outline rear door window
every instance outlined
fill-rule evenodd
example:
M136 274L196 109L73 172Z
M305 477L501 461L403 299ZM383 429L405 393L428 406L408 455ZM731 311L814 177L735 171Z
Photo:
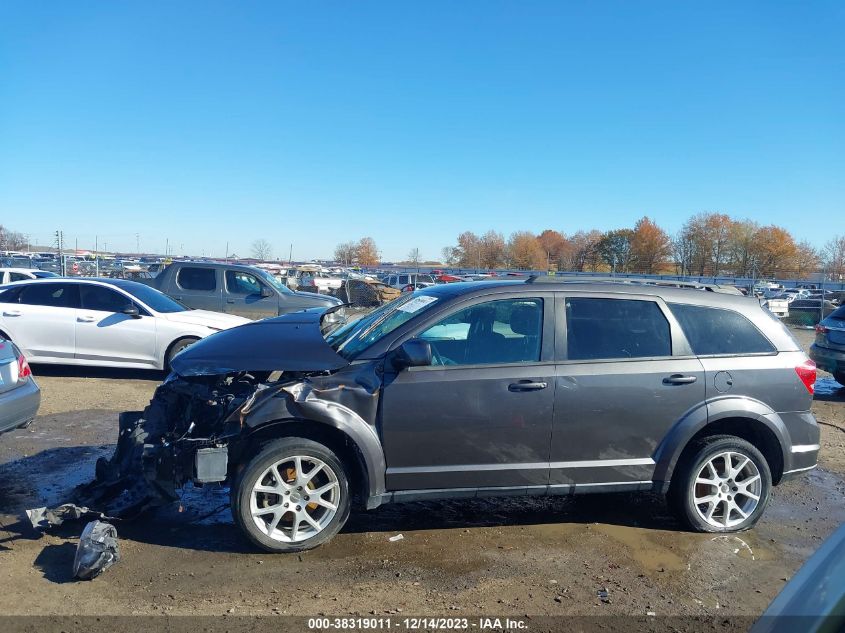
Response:
M733 310L693 305L669 303L669 308L680 323L695 354L702 356L775 353L776 348L748 318Z
M672 356L670 325L657 303L645 300L568 297L566 301L567 360L595 360L663 357Z
M48 283L34 283L24 287L19 296L18 303L26 305L35 305L62 308L77 308L79 304L78 284Z
M212 268L188 267L182 267L177 274L177 282L180 287L187 290L212 291L216 289L216 271Z

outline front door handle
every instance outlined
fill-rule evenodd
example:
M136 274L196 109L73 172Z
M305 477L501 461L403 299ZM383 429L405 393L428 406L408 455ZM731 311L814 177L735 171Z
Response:
M235 302L235 300L231 299L229 299L225 302L228 304L234 304Z
M77 320L80 322L94 322L96 319L96 317L91 315L82 315L84 316L79 316Z
M697 381L697 376L688 376L680 374L674 374L663 379L663 384L678 384L676 385L691 384Z
M3 311L3 316L15 317L20 316L21 316L21 312L18 310L6 310L8 311Z
M522 381L520 382L510 384L508 388L510 392L517 392L541 390L547 388L547 382L542 382Z

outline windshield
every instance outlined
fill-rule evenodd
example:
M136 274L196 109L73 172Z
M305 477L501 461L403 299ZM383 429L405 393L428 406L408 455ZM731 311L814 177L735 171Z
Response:
M152 288L139 283L128 283L124 284L114 284L129 293L155 311L159 313L174 313L189 310L187 306Z
M258 268L259 275L261 279L269 284L283 294L292 294L293 292L290 288L274 276L266 271Z
M358 320L343 324L325 334L326 341L338 354L348 359L352 359L365 349L383 337L389 334L405 323L428 309L437 302L437 297L407 293Z

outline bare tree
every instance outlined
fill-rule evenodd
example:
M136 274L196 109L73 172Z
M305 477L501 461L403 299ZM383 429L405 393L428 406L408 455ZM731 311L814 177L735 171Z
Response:
M416 266L420 265L421 260L421 256L420 249L415 247L411 249L408 255L408 261L411 265Z
M357 244L354 242L345 242L337 245L334 252L334 256L335 260L342 263L347 266L351 266L356 256Z
M272 245L264 238L255 240L252 244L252 253L254 258L262 261L267 260L272 256Z
M833 280L842 280L845 276L845 235L833 237L824 247L824 264Z

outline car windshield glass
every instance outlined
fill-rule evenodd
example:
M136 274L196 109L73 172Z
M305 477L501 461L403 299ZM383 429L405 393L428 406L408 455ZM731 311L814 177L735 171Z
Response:
M340 355L348 359L352 359L365 349L383 337L389 334L411 319L432 307L437 301L437 297L415 293L407 293L358 320L343 324L325 334L326 341Z
M117 286L129 293L154 311L160 313L174 313L189 310L190 308L166 295L150 287L141 284L131 283L128 283Z
M274 276L264 270L258 269L258 274L262 280L266 282L281 293L286 294L292 294L293 292L290 288Z

